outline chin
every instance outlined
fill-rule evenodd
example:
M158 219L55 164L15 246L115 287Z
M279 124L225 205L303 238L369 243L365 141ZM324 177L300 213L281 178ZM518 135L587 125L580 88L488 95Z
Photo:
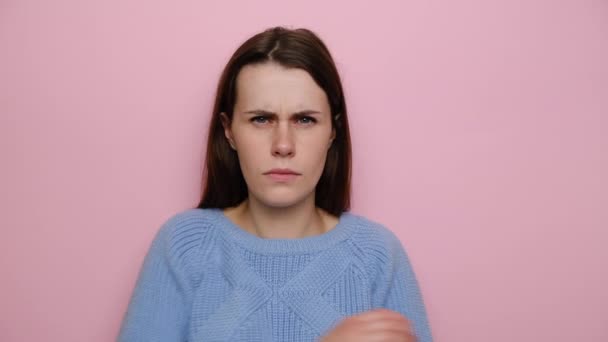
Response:
M310 194L300 193L300 194L290 191L281 190L279 191L271 191L266 193L262 196L256 196L258 201L262 203L267 206L275 208L285 208L293 206L305 200Z
M300 202L299 201L292 198L274 198L270 199L260 199L260 202L267 206L275 208L287 208L295 205Z

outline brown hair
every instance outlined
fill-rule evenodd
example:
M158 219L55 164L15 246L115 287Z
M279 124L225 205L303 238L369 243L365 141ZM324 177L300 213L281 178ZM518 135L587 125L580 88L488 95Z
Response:
M341 81L334 62L327 47L315 33L305 28L293 29L274 27L259 33L246 40L234 53L222 72L217 89L209 130L203 179L204 191L197 208L225 208L237 205L247 198L248 194L247 186L241 171L237 154L230 146L225 137L220 115L224 111L231 122L236 98L236 79L239 72L244 65L271 62L275 62L285 67L302 69L308 72L315 81L326 93L331 110L332 126L336 131L336 135L329 150L323 172L316 186L315 193L315 205L336 216L350 209L351 153L351 145L345 100Z

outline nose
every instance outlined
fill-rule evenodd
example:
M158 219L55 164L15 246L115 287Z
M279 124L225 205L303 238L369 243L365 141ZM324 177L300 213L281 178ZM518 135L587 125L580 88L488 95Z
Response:
M295 147L293 133L292 133L288 122L280 122L275 128L273 136L272 151L272 155L278 157L292 157L295 153Z

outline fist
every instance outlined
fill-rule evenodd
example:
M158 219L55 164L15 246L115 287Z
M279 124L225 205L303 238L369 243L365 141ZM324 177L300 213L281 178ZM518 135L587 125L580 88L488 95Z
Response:
M351 316L343 320L332 330L326 335L321 338L320 342L341 342L345 341L354 342L360 341L369 342L417 342L410 323L406 318L397 312L386 309L376 309L353 316Z

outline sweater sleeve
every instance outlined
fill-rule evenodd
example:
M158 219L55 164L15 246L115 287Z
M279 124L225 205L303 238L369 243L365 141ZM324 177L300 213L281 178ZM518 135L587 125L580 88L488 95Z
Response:
M377 260L382 260L376 274L375 284L373 294L373 303L374 307L383 307L400 313L406 317L412 325L418 342L433 342L431 333L424 303L417 279L407 254L403 246L396 236L387 229L383 229L384 235L383 242L384 248L381 249L380 255Z
M187 337L193 291L192 283L189 279L186 264L186 258L195 250L197 234L193 234L189 229L183 229L178 219L174 217L163 224L156 234L145 257L121 325L117 341L124 342L150 342L154 341L171 342L186 341Z

